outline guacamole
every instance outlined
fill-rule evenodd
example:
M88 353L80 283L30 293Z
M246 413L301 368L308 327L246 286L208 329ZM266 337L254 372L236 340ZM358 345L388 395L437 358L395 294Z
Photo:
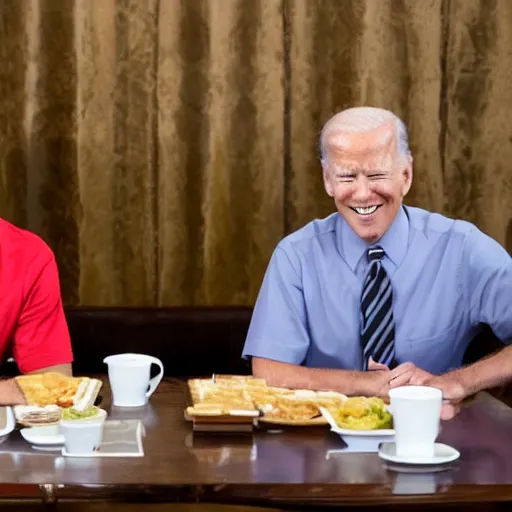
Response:
M78 420L90 418L96 416L98 413L98 409L96 406L92 406L82 411L77 410L71 407L63 409L62 414L62 419L67 420Z

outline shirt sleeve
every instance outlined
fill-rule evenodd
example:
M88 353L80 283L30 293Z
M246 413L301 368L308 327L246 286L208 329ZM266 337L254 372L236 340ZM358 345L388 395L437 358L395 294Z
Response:
M490 326L497 337L505 343L512 343L512 259L505 249L493 239L474 227L468 234L462 261L467 262L463 287L466 299L470 305L471 322L475 324L484 323Z
M284 248L281 244L275 250L266 272L254 309L243 352L243 358L255 356L293 364L302 364L306 357L310 342L307 326L307 319L300 268L300 262L289 245Z
M24 373L42 369L50 366L69 363L73 362L71 343L62 303L57 265L52 252L49 257L38 255L27 271L24 293L24 299L18 322L14 333L13 354L20 371Z

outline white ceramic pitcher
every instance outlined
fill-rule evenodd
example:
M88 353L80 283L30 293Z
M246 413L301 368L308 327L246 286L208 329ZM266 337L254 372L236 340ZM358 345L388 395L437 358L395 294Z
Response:
M143 354L127 353L108 356L103 360L108 366L108 373L112 393L113 405L121 407L140 407L145 405L158 386L163 377L164 370L163 363L158 358ZM159 366L159 373L154 377L150 379L150 372L152 363Z

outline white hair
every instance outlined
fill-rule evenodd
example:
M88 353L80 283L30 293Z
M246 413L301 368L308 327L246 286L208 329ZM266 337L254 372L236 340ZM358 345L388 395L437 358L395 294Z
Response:
M400 156L405 157L409 156L410 152L407 128L405 124L400 118L390 111L381 108L371 107L353 107L336 114L327 121L322 129L320 137L320 149L321 159L324 164L326 156L325 141L327 134L331 132L350 133L363 133L375 130L390 122L395 122L396 130L397 149Z

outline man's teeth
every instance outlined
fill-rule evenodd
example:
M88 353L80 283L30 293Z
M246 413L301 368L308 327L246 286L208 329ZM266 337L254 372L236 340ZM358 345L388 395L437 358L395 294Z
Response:
M354 209L357 213L363 215L367 215L371 214L377 210L378 206L372 206L370 207L365 208L361 208L355 207Z

